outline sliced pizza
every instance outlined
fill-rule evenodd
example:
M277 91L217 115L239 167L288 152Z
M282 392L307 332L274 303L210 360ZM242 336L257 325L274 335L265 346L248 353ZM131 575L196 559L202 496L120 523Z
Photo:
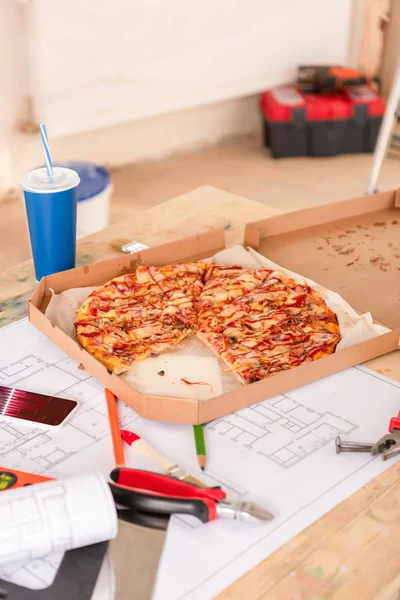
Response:
M140 266L135 273L116 277L91 294L77 313L76 328L77 336L82 346L110 370L118 374L147 357L157 355L174 347L193 331L216 354L222 359L243 383L249 383L333 353L340 338L337 318L317 292L305 284L301 285L281 273L263 268L255 269L200 262L157 267Z
M141 273L147 271L160 288L165 298L171 313L177 315L176 308L180 314L178 318L182 318L184 322L194 329L197 325L197 313L194 307L194 303L199 297L203 288L203 280L208 264L201 262L188 262L186 263L153 267L139 267L137 272L139 277Z

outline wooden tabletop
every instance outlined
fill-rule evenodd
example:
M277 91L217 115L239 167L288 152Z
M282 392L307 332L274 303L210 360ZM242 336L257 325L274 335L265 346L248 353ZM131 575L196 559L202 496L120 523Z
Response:
M400 600L400 464L395 464L313 524L249 572L217 597L221 600L295 600ZM243 240L244 223L275 215L277 209L229 193L223 194L210 187L203 187L149 209L78 242L78 263L83 264L117 256L119 243L135 240L151 246L216 228L225 228L228 244L239 243ZM0 327L27 316L27 302L35 283L31 260L4 271L0 277ZM400 382L400 351L368 362L370 368Z

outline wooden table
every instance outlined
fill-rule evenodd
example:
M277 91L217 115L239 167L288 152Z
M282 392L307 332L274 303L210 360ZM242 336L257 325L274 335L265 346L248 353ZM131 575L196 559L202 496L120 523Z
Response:
M218 596L219 599L252 600L332 600L400 600L400 463L393 465L386 471L343 502L249 572ZM138 214L133 218L116 224L78 243L78 263L82 264L116 256L115 240L137 240L149 245L155 245L204 231L221 227L225 228L228 243L239 243L243 240L244 223L276 214L276 209L232 194L215 194L214 188L203 187ZM27 301L35 283L31 260L6 270L0 277L0 326L6 325L27 315ZM400 382L400 353L396 352L369 362L369 367Z

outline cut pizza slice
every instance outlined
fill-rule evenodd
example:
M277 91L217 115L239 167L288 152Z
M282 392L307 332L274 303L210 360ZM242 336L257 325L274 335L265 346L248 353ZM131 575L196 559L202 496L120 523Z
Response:
M333 353L340 339L336 316L326 305L323 299L311 288L307 285L302 286L280 274L273 273L262 285L254 289L248 294L237 299L204 321L197 331L197 336L227 364L243 383L249 383L308 361Z
M308 285L301 285L279 273L273 272L265 282L246 295L239 298L228 305L204 322L205 331L223 332L238 339L244 336L269 330L278 334L297 325L308 327L308 331L320 330L338 334L339 330L336 316L329 308L319 294Z
M184 322L178 309L171 314L170 308L166 299L155 282L150 277L146 280L142 273L140 281L134 274L117 277L93 292L78 311L75 325L78 339L83 347L109 369L117 374L122 373L138 362L152 355L157 355L176 345L192 332Z
M131 340L128 334L121 329L109 324L103 319L97 319L93 317L86 320L81 319L76 325L77 336L82 347L86 350L100 362L110 371L120 374L126 371L134 364L150 356L152 350L144 343L136 343Z
M115 318L118 311L123 307L136 305L153 307L161 310L164 305L163 297L157 284L151 279L143 280L139 280L135 274L128 274L114 278L92 292L77 312L77 320L84 319L90 316L99 316L111 319Z
M251 383L270 376L280 371L295 367L305 362L310 362L334 352L336 346L339 340L339 336L330 333L325 334L317 333L292 339L288 342L279 343L271 341L267 335L260 335L243 339L239 342L233 341L228 337L220 333L213 333L197 332L199 337L214 353L218 355L233 372L243 383Z
M250 291L259 286L267 279L271 272L270 270L264 268L260 269L249 269L239 266L233 266L217 264L212 264L208 268L205 274L205 279L204 286L197 301L195 303L195 307L198 313L198 327L211 327L213 317L219 314L221 310L235 300L249 293Z
M139 279L143 277L149 276L157 283L165 298L168 311L194 329L197 324L197 314L194 307L194 303L199 297L203 288L203 280L208 264L201 262L189 262L174 265L154 266L147 267L142 266L137 269L137 275Z
M111 371L117 374L121 374L139 362L150 356L156 356L178 344L192 332L179 322L169 321L170 317L164 319L162 318L133 324L122 319L113 320L97 319L93 318L76 322L76 332L80 344Z

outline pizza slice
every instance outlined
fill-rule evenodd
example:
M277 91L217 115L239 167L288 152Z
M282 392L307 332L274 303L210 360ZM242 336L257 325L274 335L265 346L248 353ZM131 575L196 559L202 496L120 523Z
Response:
M82 305L77 313L78 320L92 316L100 316L112 319L116 316L118 310L122 307L133 305L149 306L162 309L163 305L163 299L158 286L152 279L143 280L139 280L135 273L117 277L109 281L101 287L93 291Z
M304 362L315 360L334 352L340 337L336 315L328 308L323 300L313 289L306 285L302 286L281 274L271 273L268 279L260 286L229 304L202 324L197 331L197 336L228 365L243 383L249 383L269 376L281 370L292 368Z
M107 283L101 288L93 292L78 311L75 326L78 339L82 346L109 369L117 374L122 373L138 362L152 355L157 355L176 345L192 332L183 321L178 310L171 314L167 301L154 281L141 275L141 279L133 274L118 277Z
M195 307L198 313L198 327L206 326L210 327L214 315L218 315L222 309L236 299L245 295L255 288L263 283L268 277L271 271L265 268L259 269L249 269L239 266L233 266L218 264L213 264L206 270L204 285L198 300L195 303Z
M194 307L194 303L199 297L203 288L203 277L209 265L202 262L189 262L180 264L160 266L156 267L153 266L147 267L142 266L137 269L137 276L140 278L146 276L146 272L157 283L165 298L169 312L193 328L197 326L197 314Z
M233 328L232 334L237 336L252 332L261 332L276 327L281 331L285 328L301 323L305 326L311 319L313 328L329 331L338 335L339 331L336 315L331 311L318 293L307 285L301 285L280 273L273 272L264 283L246 295L239 298L226 306L205 323L206 330L223 331Z
M268 335L261 335L250 338L245 338L240 341L234 341L220 333L208 333L200 332L199 337L214 353L218 355L241 381L246 384L251 383L270 376L280 371L289 369L306 362L310 362L327 355L333 353L338 342L339 338L333 334L322 334L318 333L300 337L295 340L291 339L290 342L276 342L269 340Z

